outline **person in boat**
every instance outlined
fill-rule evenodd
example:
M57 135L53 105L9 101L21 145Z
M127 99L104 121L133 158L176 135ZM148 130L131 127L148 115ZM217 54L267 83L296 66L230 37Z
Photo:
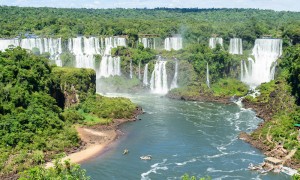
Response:
M125 155L129 153L129 150L128 149L124 149L123 154L124 155Z

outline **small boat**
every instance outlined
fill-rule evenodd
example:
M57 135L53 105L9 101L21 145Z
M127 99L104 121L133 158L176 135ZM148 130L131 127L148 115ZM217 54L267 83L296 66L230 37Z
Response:
M143 160L151 160L152 156L151 158L151 155L146 155L148 156L141 156L140 159Z
M125 155L129 153L129 151L130 150L126 149L123 151L123 155Z

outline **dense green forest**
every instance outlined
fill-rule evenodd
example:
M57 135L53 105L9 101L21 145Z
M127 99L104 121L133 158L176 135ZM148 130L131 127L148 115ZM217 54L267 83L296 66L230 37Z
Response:
M78 148L81 144L76 131L73 125L77 123L84 125L93 122L93 124L102 123L108 124L117 118L132 118L136 106L127 99L123 98L109 98L95 95L95 72L89 69L61 68L50 66L49 60L40 56L37 56L19 47L14 49L9 49L4 52L0 52L0 153L0 177L1 179L15 174L36 165L40 165L56 157L57 153L67 152L72 149ZM80 98L75 101L71 99L78 97Z

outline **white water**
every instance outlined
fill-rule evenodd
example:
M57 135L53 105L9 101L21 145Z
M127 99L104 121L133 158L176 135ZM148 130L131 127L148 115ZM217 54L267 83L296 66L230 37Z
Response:
M209 67L207 62L207 67L206 71L207 69L206 77L207 81L206 79L206 83L208 87L209 88L210 88L210 84L209 75Z
M221 38L210 38L209 41L209 47L212 48L216 48L216 45L219 44L222 46L223 46L223 39Z
M178 50L182 49L182 37L178 36L179 37L170 37L166 38L164 42L165 50L170 51L173 49L174 50Z
M143 79L143 84L144 86L148 86L148 62L145 66L144 70Z
M56 39L50 38L30 38L26 39L20 39L22 40L16 39L1 39L0 42L0 50L3 51L9 47L11 45L13 45L15 47L19 46L25 49L31 50L34 48L38 48L40 52L40 54L47 52L50 53L50 59L55 61L58 66L62 66L61 60L60 59L60 55L62 52L61 38Z
M166 65L167 61L165 61L157 60L154 69L151 76L150 85L151 93L160 94L165 94L167 93L169 89L168 88L167 80Z
M178 62L179 61L175 60L175 71L173 79L171 84L170 89L173 89L178 87L177 83L178 75Z
M121 74L120 61L120 57L116 57L108 56L104 55L106 56L103 56L100 64L100 78L101 76L104 77L114 76L116 75L120 76Z
M274 79L276 64L277 59L281 56L282 52L282 40L280 39L258 39L255 41L255 45L253 49L252 54L254 56L254 60L251 58L248 59L248 67L246 63L246 61L242 62L244 67L241 75L241 80L249 85L253 87L255 87L261 84L261 83L268 82Z
M230 39L229 53L232 54L243 54L242 41L242 39L238 38L234 38Z
M100 65L100 71L99 75L100 77L119 76L121 75L121 65L120 61L121 61L120 57L112 57L111 54L111 49L119 46L123 46L126 47L126 39L121 37L109 37L102 40L101 41L101 46L105 45L105 48L102 54L103 54L102 59Z
M134 78L133 77L133 70L132 63L132 59L130 59L130 79Z
M95 60L94 55L96 54L100 54L101 49L100 48L99 39L94 37L87 38L83 37L77 37L75 38L70 38L68 41L68 47L69 51L75 55L75 60L76 64L75 67L80 68L90 68L96 70L98 69L95 66ZM99 73L98 71L97 74Z
M0 39L0 51L4 51L6 49L10 46L14 46L15 47L20 46L20 43L18 39Z
M139 42L143 44L144 48L148 48L155 49L155 38L139 38Z

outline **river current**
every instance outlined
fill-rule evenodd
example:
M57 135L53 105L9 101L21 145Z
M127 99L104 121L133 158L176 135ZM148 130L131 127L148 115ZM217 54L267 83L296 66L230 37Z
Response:
M253 111L241 108L234 104L228 105L213 103L201 102L179 101L148 94L109 94L109 96L122 96L130 98L133 102L143 107L145 114L138 116L141 120L124 124L120 128L124 135L119 138L116 142L109 146L105 152L94 158L83 163L82 167L86 169L89 176L93 179L131 180L140 179L144 180L149 179L157 180L164 179L181 179L181 176L187 173L194 176L201 177L209 176L213 179L266 179L279 180L290 179L288 175L271 173L262 175L257 172L248 170L249 163L257 164L262 162L265 156L258 150L243 141L238 139L238 134L242 131L249 132L253 131L262 120L256 117ZM148 161L142 160L139 157L144 155L151 155L152 159ZM128 149L129 153L125 155L122 154L124 149Z

